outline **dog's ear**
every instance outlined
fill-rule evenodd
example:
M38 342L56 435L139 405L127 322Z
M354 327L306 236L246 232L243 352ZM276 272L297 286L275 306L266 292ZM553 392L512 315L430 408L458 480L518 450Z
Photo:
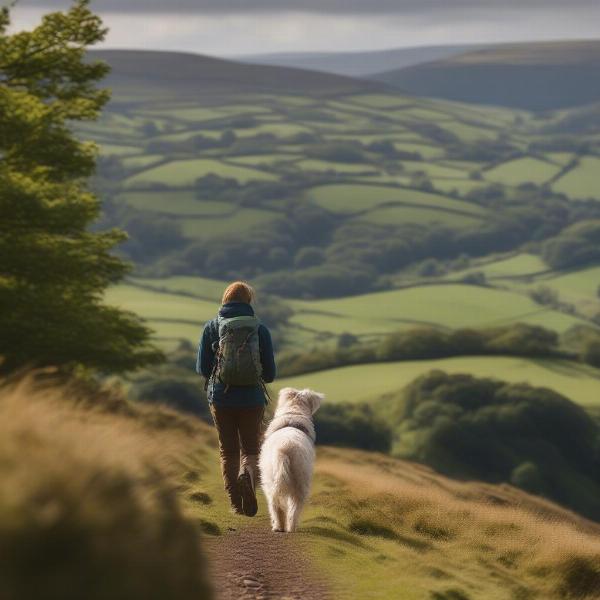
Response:
M288 387L280 389L278 397L278 405L282 405L286 403L289 399L293 397L297 394L297 390L291 387Z
M307 390L310 404L311 412L313 414L320 408L321 404L325 397L324 393L320 393L312 390Z

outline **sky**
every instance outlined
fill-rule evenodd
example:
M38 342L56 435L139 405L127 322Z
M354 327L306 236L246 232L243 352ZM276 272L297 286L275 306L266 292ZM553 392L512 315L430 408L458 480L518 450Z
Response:
M600 0L92 0L92 8L104 18L110 32L104 46L114 48L137 48L187 51L218 56L233 56L268 53L375 50L400 47L559 39L581 39L600 38ZM35 24L45 11L67 8L69 0L19 0L13 11L13 29L28 28Z

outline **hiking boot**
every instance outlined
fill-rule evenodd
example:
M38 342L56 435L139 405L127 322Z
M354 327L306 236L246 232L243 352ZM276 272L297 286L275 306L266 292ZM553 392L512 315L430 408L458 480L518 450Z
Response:
M242 507L244 515L251 517L256 515L258 508L253 482L249 472L246 468L238 477L238 485L242 500Z

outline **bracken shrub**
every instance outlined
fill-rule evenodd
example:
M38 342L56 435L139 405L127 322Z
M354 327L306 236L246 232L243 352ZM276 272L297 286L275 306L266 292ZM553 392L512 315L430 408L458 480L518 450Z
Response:
M164 457L189 436L177 430L161 433L160 449L149 428L134 417L93 410L83 404L76 406L59 392L36 392L31 386L22 386L0 389L0 595L3 600L108 600L179 600L211 598L196 525L183 514L169 479Z

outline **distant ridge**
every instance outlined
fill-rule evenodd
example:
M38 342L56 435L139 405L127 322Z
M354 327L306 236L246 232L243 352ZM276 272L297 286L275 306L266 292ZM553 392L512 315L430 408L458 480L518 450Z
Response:
M375 75L373 79L387 83L412 94L467 102L488 104L533 110L548 110L580 106L600 101L600 40L580 41L539 42L500 45L472 50L458 55L406 68L392 70Z
M285 67L244 64L233 61L188 53L134 50L102 50L90 52L90 59L102 59L111 65L111 71L106 84L116 90L121 97L136 97L140 96L191 98L217 97L251 93L302 94L313 96L323 96L339 94L348 94L389 89L387 85L379 82L360 80L342 76Z
M371 51L312 53L284 53L262 54L234 57L233 60L247 63L284 66L326 72L353 77L362 77L385 71L398 69L445 58L483 47L482 45L443 45L435 46L410 47Z

